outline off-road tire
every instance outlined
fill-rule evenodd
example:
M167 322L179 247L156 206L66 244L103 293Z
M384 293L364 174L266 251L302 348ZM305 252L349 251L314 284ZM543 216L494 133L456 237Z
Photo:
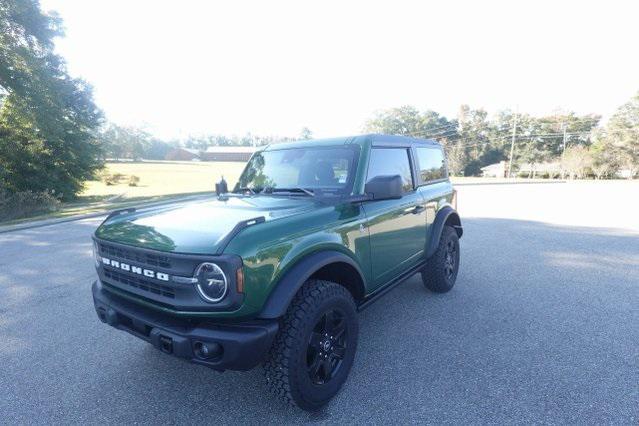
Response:
M460 261L460 251L459 238L454 228L450 226L445 226L440 237L439 244L434 254L427 260L427 264L422 271L422 278L424 286L431 291L439 293L444 293L450 291L454 286L458 273ZM452 258L453 263L451 271L450 258Z
M308 411L312 411L320 408L336 395L346 380L354 359L357 344L358 322L354 300L346 288L333 282L318 280L308 280L295 296L281 322L279 330L264 366L264 371L268 385L275 394L288 402ZM313 360L313 349L309 349L312 336L317 337L318 322L325 319L328 312L343 313L345 326L343 355L333 377L320 384L314 383L309 368L309 352Z

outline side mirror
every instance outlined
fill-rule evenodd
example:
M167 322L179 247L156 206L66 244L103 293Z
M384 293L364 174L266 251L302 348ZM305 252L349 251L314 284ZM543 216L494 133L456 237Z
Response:
M225 181L223 176L222 175L221 181L215 184L216 194L219 195L228 193L228 189L227 182Z
M375 200L398 199L402 197L403 193L402 184L402 179L400 175L380 175L382 176L377 176L368 181L365 185L365 193L371 197L370 199Z

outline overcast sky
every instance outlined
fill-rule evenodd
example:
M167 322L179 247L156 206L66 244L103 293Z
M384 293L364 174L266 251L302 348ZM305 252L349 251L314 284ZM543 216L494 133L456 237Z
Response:
M123 125L143 126L162 138L206 133L280 135L295 136L306 125L319 137L360 133L364 121L376 110L408 104L454 117L461 103L493 112L518 105L520 110L540 115L559 108L608 115L639 90L639 1L459 1L413 2L397 1L279 1L41 0L44 10L56 10L64 20L67 36L57 41L57 50L67 59L70 73L88 80L95 88L95 99L110 120Z

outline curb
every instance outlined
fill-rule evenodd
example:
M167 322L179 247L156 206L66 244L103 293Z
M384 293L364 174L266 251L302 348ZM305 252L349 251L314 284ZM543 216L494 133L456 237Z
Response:
M110 213L119 209L113 209L60 218L47 219L13 225L0 226L0 234L23 230L49 226L68 222L72 222L87 219L108 215ZM131 205L123 208L142 208L158 206L182 202L195 201L214 195L216 193L212 192L211 193L180 197L175 199Z
M453 183L453 187L462 186L471 186L494 185L529 185L540 184L544 185L549 184L563 184L568 182L564 180L549 180L547 181L535 181L529 182L523 181L511 181L489 182L479 182Z

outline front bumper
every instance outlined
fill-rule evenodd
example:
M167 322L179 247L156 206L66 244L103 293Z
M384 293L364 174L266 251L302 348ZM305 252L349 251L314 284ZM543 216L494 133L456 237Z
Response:
M257 321L229 324L223 324L200 320L175 318L141 306L117 296L104 289L100 282L93 282L92 291L96 312L100 320L118 329L126 331L150 343L161 351L219 370L249 370L264 360L278 329L278 321ZM202 345L215 350L209 352L209 357L202 357Z

